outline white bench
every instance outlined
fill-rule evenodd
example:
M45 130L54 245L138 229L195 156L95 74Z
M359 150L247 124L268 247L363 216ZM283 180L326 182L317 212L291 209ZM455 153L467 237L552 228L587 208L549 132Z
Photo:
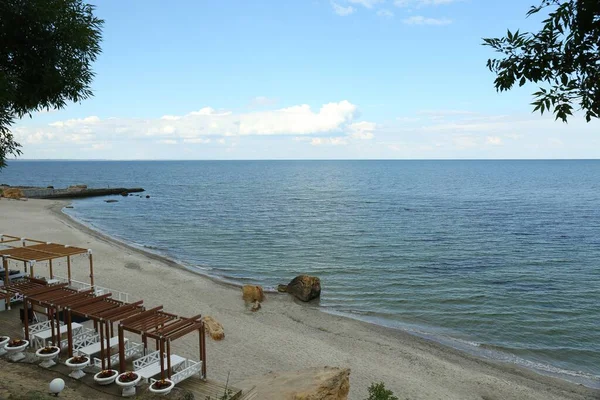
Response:
M78 352L88 356L92 356L92 355L100 352L102 347L102 345L99 340L98 342L89 345L81 348L76 351ZM119 340L118 337L111 337L110 340L109 344L110 344L109 348L111 348L119 344ZM106 342L104 339L103 344L106 351ZM129 340L125 338L125 343Z
M146 382L152 377L159 374L161 372L160 361L158 361L153 363L140 368L141 369L134 369L135 373L139 374ZM181 356L175 355L171 355L170 360L171 368L174 368L179 365L185 362L187 360ZM164 359L164 369L167 370L168 366L167 359Z
M32 335L34 346L37 349L45 346L47 340L51 338L53 334L52 329L48 329L43 331L37 332ZM71 326L74 336L82 331L83 327L81 324L76 323L72 323ZM61 335L67 332L68 326L66 325L61 325L59 331ZM54 333L56 333L56 329L54 329ZM60 338L58 338L58 339L60 343Z

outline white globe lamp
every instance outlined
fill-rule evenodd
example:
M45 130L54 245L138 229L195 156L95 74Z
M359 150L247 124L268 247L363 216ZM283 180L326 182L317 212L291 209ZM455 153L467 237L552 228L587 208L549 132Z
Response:
M51 381L49 385L49 390L50 394L52 394L57 397L59 393L63 391L65 384L64 380L59 378L56 378Z

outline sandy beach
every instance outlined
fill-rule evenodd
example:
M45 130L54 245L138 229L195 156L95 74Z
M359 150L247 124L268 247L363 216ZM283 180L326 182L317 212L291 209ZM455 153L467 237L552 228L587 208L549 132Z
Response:
M146 306L164 305L165 310L186 316L200 314L213 316L224 325L226 339L218 343L207 338L207 365L209 377L224 381L230 371L233 383L272 371L290 371L316 366L335 366L351 368L350 400L366 399L367 388L372 381L383 381L401 399L454 399L458 400L483 399L599 399L600 391L558 379L544 376L517 366L484 360L406 333L324 313L314 306L299 304L286 295L269 294L261 310L254 314L244 307L240 290L188 271L174 263L116 242L75 222L61 212L65 202L44 200L12 201L1 199L0 204L0 232L89 248L93 250L96 282L100 285L129 293L132 301L143 299ZM179 354L197 358L197 337L189 336L173 346ZM84 280L87 270L86 262L77 259L74 263L74 279ZM323 282L323 288L327 291L327 282Z

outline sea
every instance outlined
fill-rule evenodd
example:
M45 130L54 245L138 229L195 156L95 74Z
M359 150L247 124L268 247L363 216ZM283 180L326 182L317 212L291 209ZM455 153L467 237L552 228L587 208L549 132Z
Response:
M92 187L145 187L143 196L116 197L118 203L106 203L104 198L77 199L65 213L117 239L173 259L193 271L238 284L254 283L271 289L301 273L321 277L323 293L317 306L322 310L410 332L488 358L514 363L548 374L600 388L600 160L515 160L497 161L453 161L12 161L0 174L0 184L66 187L77 183Z

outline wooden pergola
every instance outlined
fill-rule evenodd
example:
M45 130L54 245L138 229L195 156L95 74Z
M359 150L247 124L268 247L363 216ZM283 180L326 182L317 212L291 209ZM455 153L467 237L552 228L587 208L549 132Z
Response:
M87 254L89 257L89 270L90 286L94 288L93 263L93 259L91 250L59 244L42 242L36 240L5 235L1 235L2 240L0 244L11 243L19 241L24 245L21 247L11 247L0 251L0 257L2 257L5 286L9 286L9 260L23 262L26 274L29 267L29 274L32 279L34 276L34 269L36 262L48 261L50 279L54 279L53 265L53 261L59 259L66 258L68 279L69 286L72 282L71 273L71 257L76 255ZM6 307L10 310L10 293L5 289ZM34 244L28 244L29 241Z
M114 324L128 318L141 313L145 310L142 300L132 303L126 303L110 298L111 293L104 295L86 299L70 304L67 309L67 324L71 326L72 316L75 315L89 319L94 321L94 325L99 334L100 350L100 355L103 370L111 368L110 344L110 340L114 335ZM68 329L69 347L69 356L73 356L73 340L72 333ZM121 344L121 339L119 336L119 347ZM124 353L122 356L124 361ZM124 339L123 346L125 346Z
M202 376L206 379L206 361L205 330L203 321L200 314L191 318L186 318L162 311L163 306L159 306L135 315L121 321L118 328L119 341L120 367L120 371L124 372L126 368L124 356L124 332L126 331L141 335L146 350L147 346L147 338L156 340L156 348L159 352L159 356L161 379L171 378L171 342L193 332L197 331L199 335L199 357L202 364ZM166 372L165 369L165 357L166 359Z
M25 338L29 340L29 320L28 316L29 308L29 304L33 305L37 305L46 309L46 314L50 323L51 335L52 342L56 345L60 343L60 326L59 322L60 306L60 301L72 301L75 299L88 298L93 295L93 290L79 292L68 287L68 283L61 283L32 289L23 294L24 318L24 328ZM63 313L63 323L65 318Z

